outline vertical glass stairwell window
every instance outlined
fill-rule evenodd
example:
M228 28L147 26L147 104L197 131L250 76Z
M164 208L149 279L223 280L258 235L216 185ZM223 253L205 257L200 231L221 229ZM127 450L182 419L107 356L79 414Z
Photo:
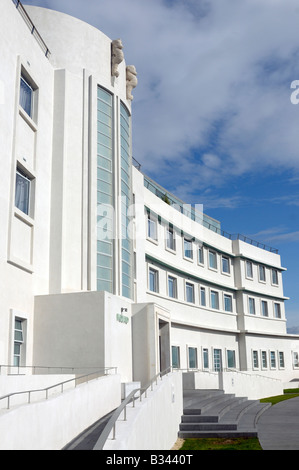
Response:
M125 106L121 102L120 109L120 128L121 150L121 220L122 248L122 295L128 298L132 298L132 281L133 275L132 271L133 261L133 247L131 234L128 232L131 218L130 219L129 209L132 203L131 164L131 147L130 124L130 115Z
M113 233L114 221L113 175L113 99L112 95L100 87L98 87L97 114L97 290L103 290L113 293L113 261L114 245L113 241L114 237Z

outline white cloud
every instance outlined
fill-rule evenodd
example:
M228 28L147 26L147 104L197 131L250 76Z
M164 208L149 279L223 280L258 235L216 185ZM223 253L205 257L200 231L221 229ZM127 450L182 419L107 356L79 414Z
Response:
M299 231L287 231L287 228L282 226L278 226L280 227L273 227L259 232L251 235L249 236L255 239L261 239L266 241L270 243L276 242L277 243L283 243L298 242L299 240Z
M249 171L261 172L267 166L299 169L298 131L299 107L291 104L291 82L299 77L299 38L298 34L299 10L297 0L225 0L183 0L177 1L147 0L35 0L24 2L38 4L66 12L96 26L111 38L122 37L126 62L137 67L139 86L134 90L133 113L133 129L134 157L142 163L144 171L166 179L170 168L174 185L177 177L188 182L190 191L213 184L222 185L223 179ZM193 157L194 151L204 157L196 161Z

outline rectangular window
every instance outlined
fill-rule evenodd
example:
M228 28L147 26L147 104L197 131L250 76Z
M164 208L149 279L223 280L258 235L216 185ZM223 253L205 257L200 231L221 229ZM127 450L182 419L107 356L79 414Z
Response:
M268 317L268 305L267 301L261 301L262 316L264 316Z
M278 285L278 271L276 269L272 269L272 284L277 285Z
M297 368L299 367L299 356L298 352L294 352L293 355L293 365L296 369Z
M281 318L281 307L279 303L274 303L274 317L277 318Z
M209 267L213 269L217 269L217 256L215 252L213 251L209 251Z
M211 308L215 309L219 309L219 296L218 292L214 291L211 291Z
M20 105L25 112L26 112L28 116L32 118L33 114L33 89L28 82L22 75L20 81L20 102L19 100Z
M270 360L271 368L276 368L276 360L275 351L271 351L270 354Z
M222 272L225 273L229 274L230 272L230 262L228 257L222 256Z
M262 366L265 370L267 367L267 355L266 351L262 351Z
M172 346L172 367L178 369L180 368L180 348L177 346Z
M246 261L246 277L249 278L253 278L253 266L251 261Z
M15 318L14 331L14 358L13 362L14 366L20 366L22 357L21 359L22 346L24 342L24 340L23 321L19 319Z
M221 371L222 369L222 361L221 350L219 349L214 349L213 353L214 361L214 371Z
M97 213L99 221L97 225L97 291L106 291L112 293L114 289L114 252L115 248L114 243L114 227L115 221L114 217L113 174L114 159L113 126L113 119L114 111L112 94L98 86L97 95ZM130 283L129 275L125 274L122 269L122 283ZM128 265L132 264L128 256ZM128 242L124 237L122 243ZM124 215L124 211L122 207L122 219ZM127 204L123 204L125 209Z
M130 114L125 106L121 102L120 107L120 118L121 160L121 222L122 244L122 295L128 298L132 298L133 284L132 273L133 259L133 243L129 231L133 214L130 213L130 209L132 205L133 197L132 191L131 170L131 163L132 159L131 152L131 127Z
M200 290L200 296L201 306L206 306L206 291L204 287L201 287Z
M185 238L184 239L184 257L188 258L189 259L193 259L192 241Z
M204 264L204 259L203 248L201 245L198 249L198 263L200 264Z
M175 251L175 237L174 233L173 228L169 227L166 230L166 245L168 249Z
M224 297L224 310L228 312L232 312L232 296L230 295L225 294Z
M255 315L256 312L255 307L255 299L251 297L250 296L248 300L249 304L249 313Z
M148 216L148 226L147 233L148 237L156 241L157 241L157 221L154 219L149 215Z
M194 303L194 285L187 282L186 285L186 301L192 303Z
M168 293L169 297L176 298L177 298L177 279L171 276L168 276Z
M207 369L209 368L209 364L208 349L204 348L203 351L203 366L206 370Z
M280 368L284 368L285 367L284 356L284 352L280 351L279 354L279 366Z
M265 282L266 281L265 268L264 266L260 265L259 266L259 279L261 282Z
M25 214L29 215L30 209L30 198L31 184L31 180L26 173L21 170L17 167L16 176L15 199L15 206Z
M153 292L158 292L158 271L155 270L151 268L149 270L149 290Z
M253 351L253 368L258 368L259 366L258 355L258 351Z
M197 367L197 348L191 347L189 347L188 350L188 356L189 368L196 369Z
M228 368L234 368L236 367L235 356L235 351L233 350L227 350L227 364Z

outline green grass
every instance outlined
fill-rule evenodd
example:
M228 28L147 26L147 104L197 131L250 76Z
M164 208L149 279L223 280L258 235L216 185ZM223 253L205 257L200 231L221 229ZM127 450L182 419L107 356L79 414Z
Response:
M197 438L191 438L185 440L180 450L262 450L258 438Z
M260 400L261 403L270 403L273 405L274 405L282 401L297 397L299 396L299 393L293 393L296 391L298 391L299 392L299 389L285 389L283 395L274 396L261 399Z

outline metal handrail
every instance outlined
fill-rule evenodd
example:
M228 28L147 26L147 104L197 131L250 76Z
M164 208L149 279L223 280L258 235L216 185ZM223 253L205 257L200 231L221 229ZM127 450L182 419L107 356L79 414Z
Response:
M63 393L64 389L64 385L73 381L76 381L83 380L81 379L87 378L86 382L88 382L88 378L89 376L102 373L104 371L104 375L106 375L106 371L113 370L117 373L117 367L111 367L109 368L103 368L98 370L91 373L69 379L65 381L57 383L48 387L41 389L36 389L17 392L14 392L0 397L0 401L6 399L7 399L7 409L10 409L10 399L12 396L24 394L28 394L28 403L31 403L31 394L33 393L42 392L46 392L46 394L45 398L48 399L48 393L52 388L61 387L61 393ZM77 386L76 382L75 383L75 387Z
M171 366L155 375L150 381L146 387L134 389L124 400L118 408L116 409L106 425L93 450L102 450L112 430L112 439L115 440L116 436L116 423L121 413L124 412L124 418L123 422L127 420L127 405L131 403L133 408L135 408L136 394L140 391L139 397L140 403L142 400L142 396L144 393L144 397L147 398L147 392L150 387L153 392L153 385L155 381L157 386L159 376L162 380L163 375L166 375L174 369Z
M232 234L221 229L220 222L205 214L202 214L196 210L197 209L190 204L186 204L181 200L168 191L145 174L143 174L144 178L144 186L161 199L166 193L171 205L192 220L194 220L210 230L230 240L240 240L246 243L272 253L278 254L278 249L272 247L262 242L254 240L247 236L240 234Z
M31 368L33 376L39 368L41 370L46 370L49 372L55 370L60 370L60 373L63 373L64 370L66 374L67 372L65 371L71 371L71 373L75 373L76 368L77 369L82 370L86 369L90 370L94 369L97 370L100 368L96 367L85 367L57 366L41 366L37 365L33 366L24 365L0 364L0 376L3 368L10 369L17 369L18 372L15 374L7 374L10 375L25 375L20 373L23 369L27 370Z

